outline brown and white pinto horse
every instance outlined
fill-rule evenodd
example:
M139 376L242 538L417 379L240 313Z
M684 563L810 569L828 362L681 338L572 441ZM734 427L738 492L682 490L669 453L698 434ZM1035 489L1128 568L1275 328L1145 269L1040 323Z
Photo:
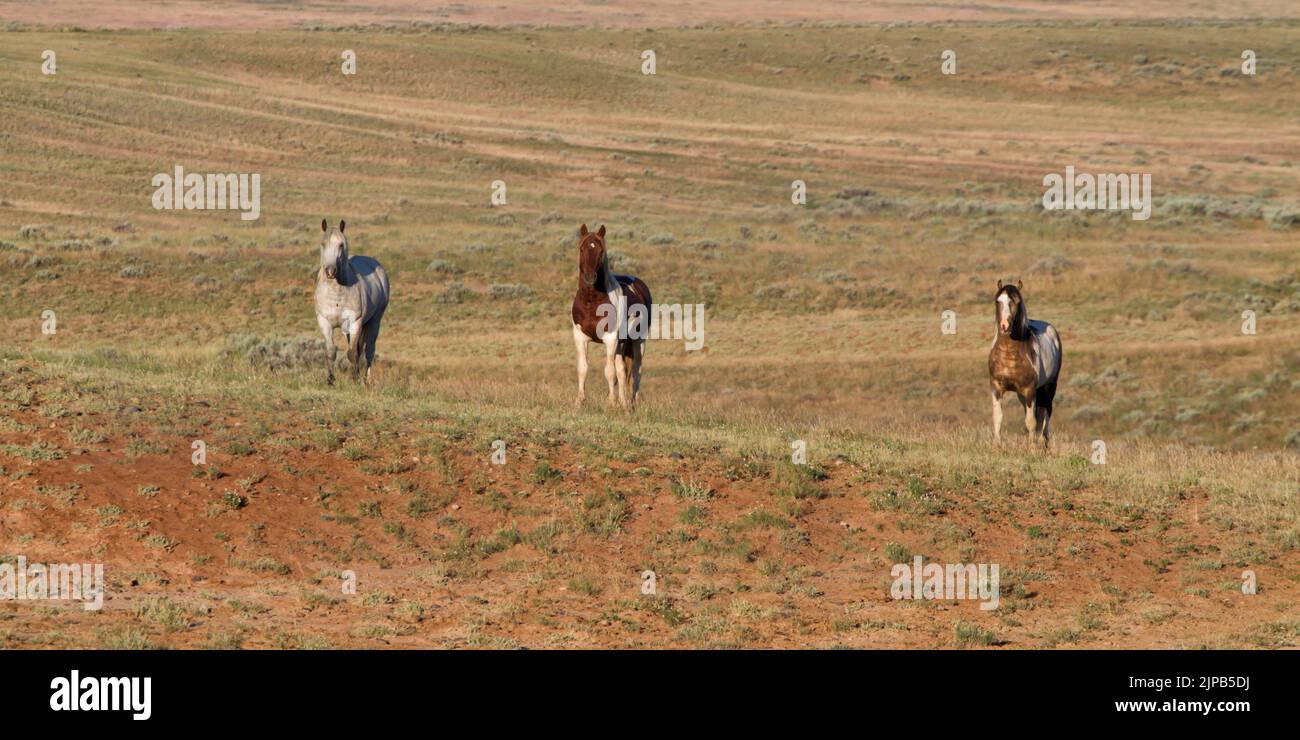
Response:
M1025 409L1025 422L1031 448L1041 438L1044 448L1049 445L1049 426L1062 359L1061 341L1057 330L1047 322L1029 320L1021 291L1022 282L1004 285L999 279L995 301L996 311L996 331L988 362L993 410L994 443L1001 443L1000 430L1002 419L1001 397L1008 391L1015 392Z
M612 405L617 401L626 409L635 403L639 390L642 361L650 324L651 295L646 284L636 277L615 275L608 269L604 237L607 231L603 225L592 233L584 223L579 231L579 279L572 307L573 335L577 356L578 394L577 403L580 407L585 399L585 381L588 368L587 353L588 342L601 342L605 349L605 375L609 389L608 404Z

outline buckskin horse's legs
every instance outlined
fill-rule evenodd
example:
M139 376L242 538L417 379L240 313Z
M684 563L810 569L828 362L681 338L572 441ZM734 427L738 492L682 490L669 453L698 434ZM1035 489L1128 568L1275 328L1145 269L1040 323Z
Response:
M995 388L991 390L992 404L994 441L996 445L1001 445L1000 429L1003 421L1003 411L1001 403L1001 393Z
M575 404L580 407L585 400L585 381L588 369L587 345L590 340L583 332L580 326L574 324L573 335L577 356L578 397Z
M1036 409L1035 402L1033 398L1033 390L1030 393L1030 400L1025 405L1025 424L1028 435L1029 446L1033 450L1038 436L1036 426Z

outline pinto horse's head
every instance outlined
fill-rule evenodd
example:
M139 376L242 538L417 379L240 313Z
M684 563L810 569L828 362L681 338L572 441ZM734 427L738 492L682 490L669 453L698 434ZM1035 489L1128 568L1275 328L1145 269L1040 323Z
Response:
M597 283L601 276L600 274L605 264L606 255L604 237L606 233L606 229L604 225L594 232L589 231L586 225L582 223L579 234L579 267L581 284L589 288L598 287Z
M1025 323L1026 317L1024 301L1021 292L1023 284L1019 279L1015 285L1004 284L999 279L998 290L995 300L998 331L1002 334L1009 334Z
M323 219L321 224L323 233L320 244L320 266L327 279L341 282L345 272L344 267L347 263L349 256L347 239L344 233L345 227L345 221L340 221L336 229L330 228L326 219Z

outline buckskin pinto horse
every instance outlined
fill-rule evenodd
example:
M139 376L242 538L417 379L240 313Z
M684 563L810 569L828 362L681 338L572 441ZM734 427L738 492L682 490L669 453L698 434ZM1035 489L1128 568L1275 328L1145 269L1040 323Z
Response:
M1002 419L1001 397L1008 391L1015 392L1025 409L1025 422L1031 448L1041 439L1045 449L1049 444L1049 429L1057 383L1062 363L1062 349L1059 334L1050 323L1028 319L1026 306L1021 291L1023 285L1020 280L1014 285L1004 285L1000 279L995 299L996 313L996 331L988 362L993 410L994 441L1001 444L1000 430Z
M626 409L634 405L638 397L643 356L650 325L651 294L647 286L640 278L613 274L608 267L604 237L607 232L603 224L593 233L582 223L579 232L578 284L572 307L573 335L577 356L578 396L576 403L580 407L585 400L585 381L588 369L587 346L589 342L599 342L605 347L605 375L609 389L608 405L619 403Z
M341 328L348 342L347 354L354 380L358 378L361 363L365 364L364 384L369 387L380 323L389 301L389 281L385 270L375 258L363 256L350 256L344 221L340 221L337 229L330 228L324 218L321 224L323 233L320 245L320 260L315 292L315 308L318 325L324 335L327 367L327 382L333 384L337 349L334 343L333 330L336 326Z

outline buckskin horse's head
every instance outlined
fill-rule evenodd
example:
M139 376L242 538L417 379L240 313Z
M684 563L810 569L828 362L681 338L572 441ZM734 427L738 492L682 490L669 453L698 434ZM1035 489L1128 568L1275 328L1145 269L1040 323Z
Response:
M1014 330L1022 327L1026 322L1025 306L1021 292L1023 284L1019 279L1015 285L1004 284L999 279L998 290L995 300L998 331L1002 334L1015 334Z
M345 221L340 221L337 229L331 229L324 218L321 225L323 233L320 244L320 265L324 272L327 279L342 282L345 272L344 268L349 258L347 238L344 233L345 227Z
M579 234L579 267L581 284L589 288L599 288L598 284L606 258L604 237L607 229L602 224L596 232L589 231L586 225L582 223Z

